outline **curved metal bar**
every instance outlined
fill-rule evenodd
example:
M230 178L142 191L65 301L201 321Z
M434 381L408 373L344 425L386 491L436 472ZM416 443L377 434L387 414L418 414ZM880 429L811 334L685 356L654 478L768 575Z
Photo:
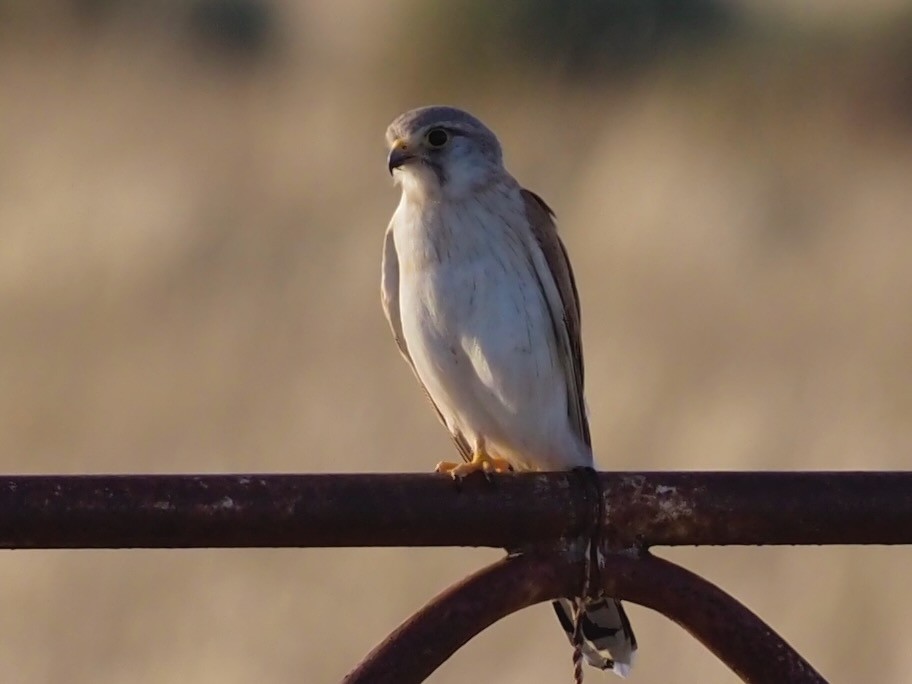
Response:
M501 618L539 602L578 592L581 582L579 561L573 562L559 552L548 554L526 554L507 557L479 571L440 594L387 637L343 680L343 684L416 684L423 681L458 649L483 630Z
M826 680L780 636L757 616L737 600L708 581L678 565L648 554L638 557L619 554L605 556L601 574L602 582L607 594L656 610L681 626L711 651L748 684L826 684Z
M421 682L475 635L505 616L539 602L580 593L582 574L579 560L559 551L508 557L476 573L438 596L379 644L345 679L343 684L416 684ZM701 642L748 684L826 684L825 680L772 629L734 598L700 577L672 563L650 555L609 554L600 563L601 580L608 594L643 605L668 616Z

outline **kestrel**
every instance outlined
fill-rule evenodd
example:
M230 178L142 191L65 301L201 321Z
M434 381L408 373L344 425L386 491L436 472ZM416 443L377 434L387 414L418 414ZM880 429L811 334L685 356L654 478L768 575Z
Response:
M553 471L594 465L584 396L579 299L567 253L557 233L551 209L539 196L522 188L504 168L499 139L475 117L454 107L434 106L408 111L394 120L385 133L389 147L388 168L403 194L385 234L382 270L382 304L398 347L417 377L454 440L464 463L440 462L436 470L460 477L477 470L499 472L511 469ZM606 597L582 605L583 654L592 666L628 674L637 642L620 602ZM553 602L562 626L572 638L575 614L582 602L576 599Z

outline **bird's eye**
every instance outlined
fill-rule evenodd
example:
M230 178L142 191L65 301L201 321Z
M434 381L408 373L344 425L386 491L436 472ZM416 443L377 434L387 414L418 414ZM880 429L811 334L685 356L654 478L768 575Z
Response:
M449 141L449 135L443 128L434 128L429 131L426 136L426 140L429 146L433 148L442 148Z

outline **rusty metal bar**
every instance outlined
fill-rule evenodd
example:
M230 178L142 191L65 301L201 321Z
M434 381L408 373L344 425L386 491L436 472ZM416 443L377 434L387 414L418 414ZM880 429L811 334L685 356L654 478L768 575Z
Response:
M826 680L779 635L741 603L708 581L675 564L648 554L638 558L618 554L608 555L602 575L602 584L608 594L656 610L680 625L712 652L748 684L826 684Z
M556 552L552 554L510 556L492 564L443 592L405 622L382 642L343 680L343 684L417 684L426 678L470 639L501 618L529 606L552 598L579 593L581 585L580 562L570 563L567 556ZM558 629L554 638L563 638Z
M312 475L244 475L28 476L0 477L0 548L332 547L351 546L484 546L513 548L578 535L592 518L583 480L573 473L523 473L497 476L488 481L479 475L457 484L445 476L430 474ZM654 545L810 544L912 544L912 472L698 473L599 473L605 504L601 537L611 548L646 547Z
M551 554L520 555L501 560L442 593L385 639L345 679L343 684L417 684L425 679L467 641L504 616L545 600L582 593L580 560L558 551ZM825 684L825 680L784 640L748 609L717 587L673 563L648 555L606 554L600 580L610 595L655 609L681 625L749 684Z
M575 479L566 475L532 478L499 478L489 483L482 477L456 485L450 477L431 474L363 475L338 474L334 475L238 475L34 476L0 477L0 548L133 548L268 547L441 546L446 545L506 547L517 541L533 543L578 534L587 522L588 508L581 496L574 496Z
M912 544L912 471L896 472L740 472L600 473L605 502L605 520L602 527L602 538L615 548L634 546L730 545Z

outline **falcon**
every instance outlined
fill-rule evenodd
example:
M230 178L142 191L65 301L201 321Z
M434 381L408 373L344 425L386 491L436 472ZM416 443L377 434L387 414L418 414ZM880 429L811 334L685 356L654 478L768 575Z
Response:
M475 471L497 473L512 470L552 471L594 466L584 389L579 298L567 252L557 233L553 212L539 196L521 187L503 166L501 145L493 132L471 114L453 107L433 106L411 110L397 117L387 129L388 169L401 189L401 198L383 239L381 301L395 341L455 442L463 462L440 462L435 469L459 479ZM553 603L562 626L572 639L577 612L581 610L582 652L589 664L627 676L636 650L636 640L620 602L607 596L593 600L563 599Z

